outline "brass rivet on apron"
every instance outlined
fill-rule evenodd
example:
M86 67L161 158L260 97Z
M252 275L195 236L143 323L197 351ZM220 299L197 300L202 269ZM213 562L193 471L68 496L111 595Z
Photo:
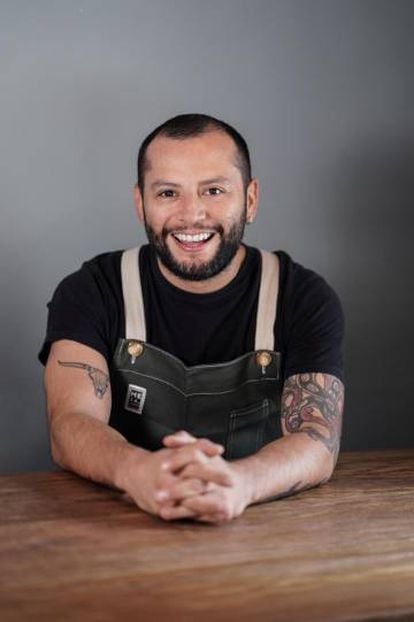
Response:
M131 363L133 364L135 363L135 359L140 356L143 352L144 348L142 344L140 342L134 341L130 341L132 342L129 342L127 350L129 355L131 356Z
M265 351L264 351L257 353L256 358L257 363L262 369L262 374L266 374L266 368L272 361L272 357L270 353Z

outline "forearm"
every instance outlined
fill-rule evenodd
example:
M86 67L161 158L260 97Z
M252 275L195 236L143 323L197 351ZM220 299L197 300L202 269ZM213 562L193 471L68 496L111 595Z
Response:
M91 416L76 412L67 412L51 418L50 433L53 459L61 466L91 480L111 486L123 491L142 509L153 514L160 514L161 505L159 501L165 501L165 496L159 496L160 490L170 490L178 480L166 472L163 465L175 452L180 460L182 449L166 448L151 452L129 444L123 436L102 421ZM184 462L191 461L192 455L209 457L221 454L221 447L205 439L195 440L191 444L192 452ZM205 489L205 484L200 480L190 479L185 482L184 496L198 494ZM218 481L225 486L227 479L221 475ZM174 503L171 497L170 502Z
M332 474L335 464L335 457L321 443L316 442L303 432L299 432L281 438L268 444L255 454L232 464L240 474L245 488L244 492L248 505L275 498L281 498L318 485L327 481Z
M235 466L242 474L242 480L245 484L248 503L256 503L270 498L286 496L317 485L328 480L334 469L339 449L344 395L344 388L342 382L334 376L320 373L307 373L290 376L286 381L283 390L281 417L282 421L283 437L267 445L255 455L238 462Z
M132 445L119 433L105 423L89 415L76 412L67 412L53 416L50 421L50 435L52 456L54 461L63 468L74 472L91 480L125 490L128 473L138 468L142 460L148 452Z
M296 374L288 378L283 388L281 417L283 436L264 447L255 454L242 460L227 462L219 457L207 463L196 460L186 466L176 461L170 461L169 468L173 474L176 470L182 478L190 477L197 478L209 483L208 492L187 498L177 489L174 499L182 503L177 507L167 508L164 518L172 519L191 516L200 521L218 523L227 521L240 515L248 505L271 499L285 497L328 481L333 471L339 449L344 391L342 382L332 375L319 373ZM219 473L229 473L231 482L228 488L216 485L212 478Z

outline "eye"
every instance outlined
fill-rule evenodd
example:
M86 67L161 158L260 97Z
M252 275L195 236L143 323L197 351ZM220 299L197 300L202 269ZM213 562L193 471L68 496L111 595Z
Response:
M218 187L210 187L204 192L208 195L213 196L218 196L224 192L224 190Z
M170 189L165 189L167 190L160 191L157 196L161 197L162 198L172 198L176 196L176 192L174 190Z

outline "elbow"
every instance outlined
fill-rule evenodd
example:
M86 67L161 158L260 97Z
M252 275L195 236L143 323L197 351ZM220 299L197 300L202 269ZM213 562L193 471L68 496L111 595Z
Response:
M50 451L52 460L55 465L62 468L65 468L64 461L63 463L62 453L59 448L58 444L51 438L50 441Z
M324 484L328 482L331 478L335 470L336 465L337 461L337 453L333 454L324 452L324 454L321 458L319 465L320 485Z
M66 470L67 466L65 463L64 456L64 452L62 446L61 434L60 427L61 427L60 416L55 416L53 417L49 416L49 433L50 451L52 460L55 465Z
M52 460L55 465L59 467L64 469L66 468L64 463L62 451L57 440L53 436L52 431L50 434L50 451Z

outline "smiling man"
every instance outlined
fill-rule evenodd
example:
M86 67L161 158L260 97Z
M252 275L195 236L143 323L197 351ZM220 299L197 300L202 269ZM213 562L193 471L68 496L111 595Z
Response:
M240 515L248 505L272 498L281 498L327 481L333 472L339 449L343 403L342 360L343 315L336 295L321 277L294 262L286 253L260 251L242 244L245 225L254 221L258 206L258 180L252 177L249 152L243 137L228 124L203 114L178 115L154 130L142 143L138 157L138 180L134 193L139 220L144 224L150 244L137 248L103 254L85 263L79 271L62 280L49 305L48 330L39 359L46 364L45 378L53 459L62 467L124 491L140 508L168 520L186 518L219 524Z
M236 275L245 255L245 250L241 242L246 221L252 222L257 208L257 180L250 180L250 164L247 150L245 159L236 149L235 138L219 129L205 131L209 125L205 125L202 133L176 140L172 134L151 136L144 142L139 155L139 182L135 190L135 200L140 220L144 222L149 241L157 253L161 270L166 277L179 287L189 291L208 292L223 286ZM208 124L207 119L195 117L201 127L201 123Z

